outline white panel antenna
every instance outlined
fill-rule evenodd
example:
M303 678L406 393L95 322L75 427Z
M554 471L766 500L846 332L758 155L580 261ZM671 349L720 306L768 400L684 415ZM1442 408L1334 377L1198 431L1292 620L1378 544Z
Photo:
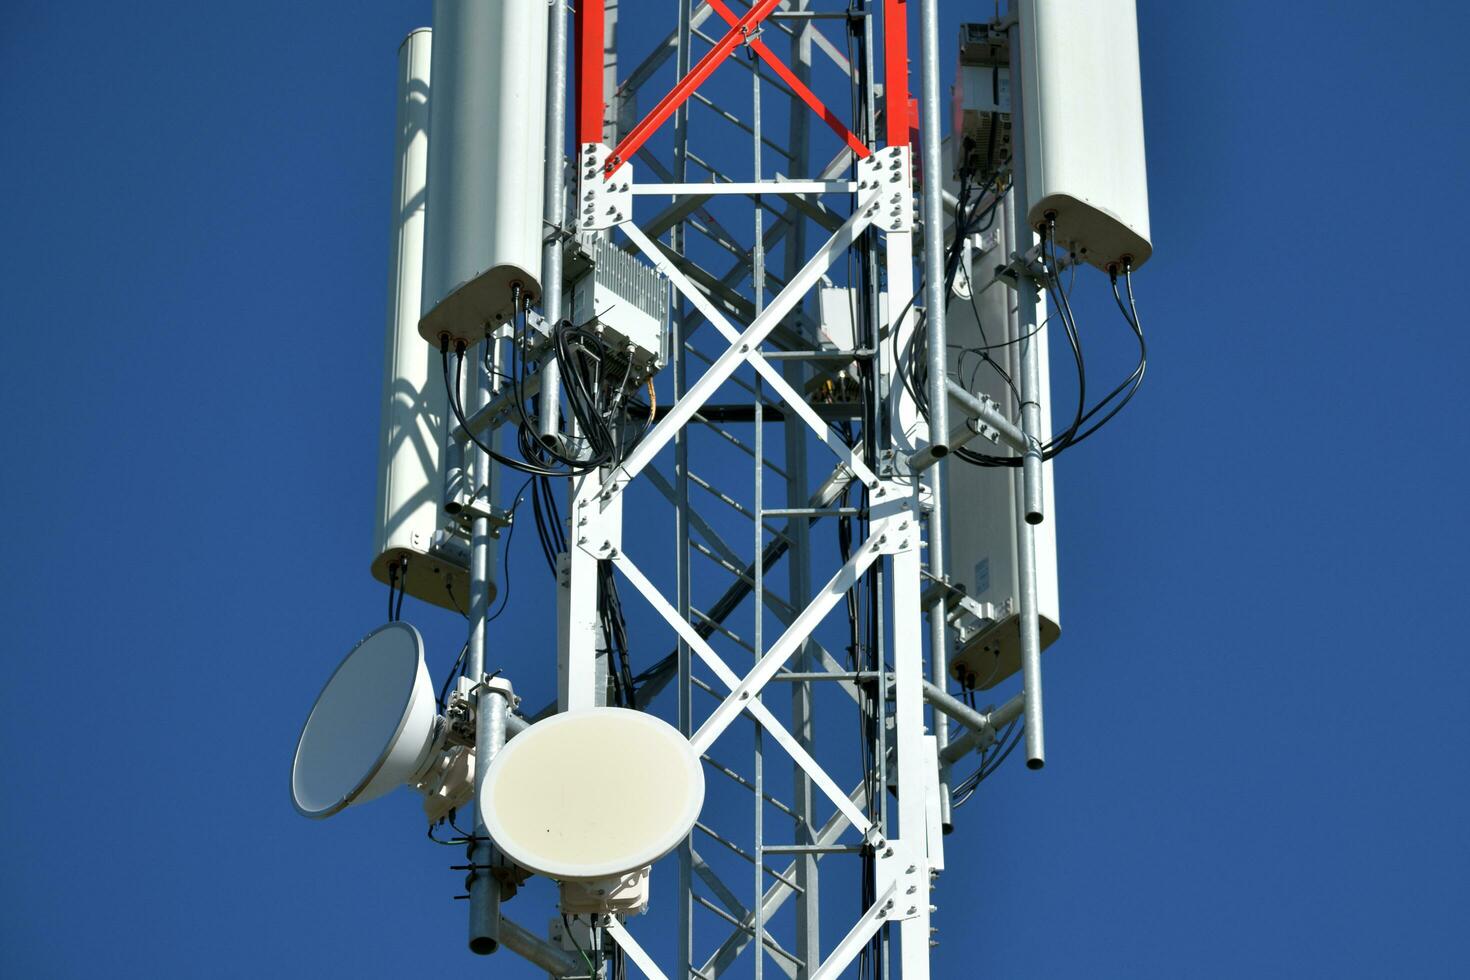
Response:
M466 603L469 592L468 555L464 543L441 519L440 506L447 403L437 358L417 332L421 301L430 100L431 31L422 28L408 35L399 50L394 190L388 282L388 304L372 572L379 581L400 586L417 598L451 610Z
M1056 241L1102 269L1128 260L1135 271L1150 257L1151 249L1135 0L1022 0L1019 6L1026 175L1029 225L1038 229L1054 215Z
M509 0L438 0L434 5L433 71L437 95L431 106L428 195L429 199L421 335L437 349L443 336L468 346L483 340L486 327L511 318L515 285L527 301L539 300L544 199L544 156L548 18L546 4Z

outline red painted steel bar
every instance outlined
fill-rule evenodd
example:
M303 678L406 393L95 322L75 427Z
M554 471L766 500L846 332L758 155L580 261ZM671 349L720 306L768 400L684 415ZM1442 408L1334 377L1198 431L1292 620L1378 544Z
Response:
M637 126L630 130L614 150L607 164L606 173L609 177L627 161L718 67L719 63L750 35L751 31L777 7L782 0L759 0L731 29L649 113Z
M602 143L605 109L604 76L604 47L605 43L604 0L578 0L575 12L576 131L578 144Z
M846 126L838 117L825 106L811 89L806 86L784 62L758 37L750 41L750 47L802 100L859 158L870 156L870 151ZM720 0L707 0L711 8L731 25L737 24L737 16Z
M886 145L909 145L911 128L909 119L910 103L908 83L907 0L884 0L884 101Z

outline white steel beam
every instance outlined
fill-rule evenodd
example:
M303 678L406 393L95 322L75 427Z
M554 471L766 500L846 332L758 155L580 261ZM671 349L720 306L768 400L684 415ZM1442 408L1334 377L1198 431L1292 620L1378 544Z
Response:
M835 980L860 952L876 932L885 924L897 886L893 882L872 904L822 964L811 975L811 980Z
M705 962L699 973L703 976L718 976L753 939L750 933L741 933L731 937ZM767 921L777 913L787 900L796 894L795 890L781 880L767 888L760 900L763 916ZM838 812L831 815L814 837L813 844L818 847L831 846L846 829L847 821L844 813ZM867 805L865 781L861 781L848 796L855 806ZM785 876L789 877L797 870L794 860L785 870ZM823 851L812 852L819 861ZM746 916L746 924L753 922L753 916Z
M731 691L690 741L701 755L742 709L747 711L811 777L848 821L865 836L872 825L820 765L753 694L762 685L751 685L752 676L741 680L690 623L683 619L626 554L620 552L613 560L616 566ZM830 582L828 589L802 613L778 642L777 647L785 644L786 656L795 650L810 631L844 594L851 584L834 593ZM853 582L877 556L876 550L865 548L839 572L835 582L849 572L858 558L867 555L860 569L850 574ZM756 669L767 663L778 650L773 647ZM784 658L770 665L769 675L774 675ZM807 618L822 604L824 609L812 618ZM721 715L723 722L712 726L716 715Z
M563 711L594 707L603 699L598 697L603 682L603 674L598 665L597 645L601 637L596 584L597 559L577 536L572 536L563 565L564 581L558 582L565 604L565 612L559 616L558 645L558 709ZM571 511L575 519L597 505L598 475L594 472L572 478ZM618 516L615 512L609 520L616 520Z
M756 348L799 303L825 272L857 239L870 223L876 210L871 196L854 213L739 337L739 341L728 348L656 425L603 484L603 493L620 493L621 486L638 474L725 382L731 376L750 350ZM877 482L864 465L868 482ZM632 222L624 222L625 232Z
M833 576L745 677L732 688L731 696L716 709L691 739L701 751L716 739L748 703L780 669L786 661L852 587L879 555L877 539L872 536Z
M616 915L608 915L604 921L604 927L613 940L619 945L650 980L668 980L649 955L633 937Z
M664 196L697 195L703 197L717 195L744 195L787 196L830 193L849 194L857 190L856 182L836 180L776 180L775 181L735 182L635 183L631 189L631 194L643 196Z
M795 412L834 453L865 483L870 483L876 478L858 456L812 408L803 395L795 390L780 372L771 365L753 345L744 350L745 359L775 391L785 407ZM624 231L637 246L673 283L732 345L741 344L742 337L701 290L688 280L642 231L630 222L622 226Z

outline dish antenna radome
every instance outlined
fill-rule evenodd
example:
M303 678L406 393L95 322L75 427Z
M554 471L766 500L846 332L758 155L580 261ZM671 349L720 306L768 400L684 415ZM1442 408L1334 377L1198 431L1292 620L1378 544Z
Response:
M394 621L371 632L347 654L318 696L299 737L292 765L291 796L296 809L306 817L325 818L351 805L379 797L402 783L416 783L433 767L441 728L420 634L413 626Z
M688 739L667 723L643 712L623 708L601 707L561 713L541 720L508 742L490 763L477 804L490 837L505 854L524 868L564 882L590 881L626 875L644 868L673 850L689 833L702 807L705 789L701 761Z

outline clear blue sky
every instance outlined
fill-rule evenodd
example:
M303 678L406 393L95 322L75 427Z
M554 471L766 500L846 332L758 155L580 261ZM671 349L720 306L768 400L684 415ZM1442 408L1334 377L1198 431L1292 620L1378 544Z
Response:
M1470 352L1449 235L1466 227L1466 10L1455 4L1140 2L1155 258L1137 278L1152 354L1144 392L1108 432L1066 458L1057 471L1066 636L1048 662L1049 767L1039 775L1008 766L963 813L939 893L937 976L1425 976L1458 974L1467 958L1466 734L1464 368ZM0 689L0 972L11 977L402 976L432 967L537 976L506 954L479 964L463 951L464 910L444 853L422 841L415 800L406 792L319 826L297 817L285 794L289 752L315 690L350 643L382 619L383 591L367 577L387 241L394 56L401 35L428 20L428 3L206 5L12 2L0 15L0 183L11 189L0 232L5 558L0 563L5 631ZM539 599L512 609L496 632L509 660L543 661L545 603ZM418 608L442 669L455 624ZM946 4L946 23L985 14ZM546 585L527 571L523 599Z

